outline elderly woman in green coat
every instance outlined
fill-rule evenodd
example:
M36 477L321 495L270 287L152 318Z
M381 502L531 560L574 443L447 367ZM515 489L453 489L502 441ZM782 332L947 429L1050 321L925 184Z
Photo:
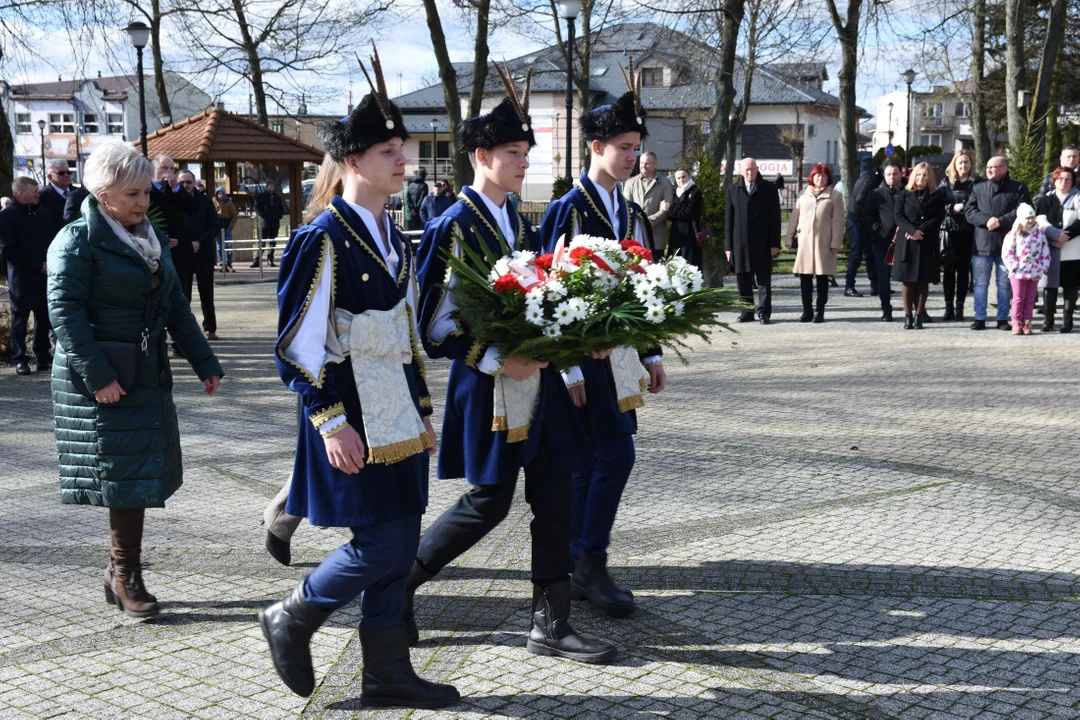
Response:
M171 394L173 383L165 341L168 330L212 396L223 373L185 299L167 248L167 239L147 218L152 166L131 146L111 143L96 150L86 161L83 180L91 195L83 202L81 218L62 229L48 252L48 309L58 341L51 381L63 503L109 507L110 561L104 580L105 600L132 617L152 617L160 611L155 597L147 592L142 579L140 561L145 508L162 506L182 483L182 462L176 413Z

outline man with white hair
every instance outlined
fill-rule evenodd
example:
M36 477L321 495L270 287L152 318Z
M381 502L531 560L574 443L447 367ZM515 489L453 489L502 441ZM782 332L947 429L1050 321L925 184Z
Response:
M739 296L747 309L740 313L737 322L748 322L754 319L754 307L762 324L770 324L772 308L771 285L773 258L780 253L781 225L779 195L774 184L762 177L754 158L742 158L740 166L740 177L729 189L725 212L725 235L728 244L726 254L727 260L734 265ZM755 280L758 288L756 303L752 288Z
M185 213L196 212L197 206L192 200L190 195L182 191L176 171L176 165L173 159L166 155L159 155L152 160L154 177L151 189L151 209L149 215L155 223L161 223L160 229L168 236L170 250L175 249L184 235Z
M640 206L645 213L652 228L653 249L658 255L664 252L667 246L667 213L673 203L674 189L666 177L657 175L657 156L652 151L647 151L640 156L640 174L629 179L623 187L623 193L626 198Z
M48 181L45 185L40 187L39 198L39 205L49 212L54 227L53 235L63 226L64 209L68 196L76 190L71 181L71 171L66 160L62 159L53 159L47 163L48 175Z

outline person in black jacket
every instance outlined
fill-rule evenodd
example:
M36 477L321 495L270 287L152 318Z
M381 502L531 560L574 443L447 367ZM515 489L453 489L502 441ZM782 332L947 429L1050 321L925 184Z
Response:
M209 340L216 340L216 315L214 305L214 270L216 262L216 241L219 231L219 223L215 207L211 198L195 189L196 180L192 172L185 170L179 173L181 188L190 195L196 208L195 212L185 216L186 225L185 233L192 246L192 254L190 272L181 276L183 290L190 304L192 298L193 280L197 282L203 318L203 328Z
M668 212L668 219L672 221L668 240L669 254L678 254L699 268L702 263L702 253L697 244L696 234L700 230L703 213L703 199L701 191L695 184L686 168L679 168L675 173L676 191L672 205Z
M172 158L166 155L158 155L152 162L154 177L150 192L150 210L147 217L166 234L170 251L174 253L184 235L185 221L185 214L193 212L195 208L188 194L181 191L176 172L176 165ZM184 256L184 249L179 252Z
M63 221L65 225L78 219L82 216L82 203L90 193L85 187L78 187L67 194L63 210Z
M79 188L72 185L70 169L66 160L55 159L48 162L48 180L43 186L39 186L39 195L38 204L42 209L47 210L53 223L52 232L54 236L66 224L63 220L65 204L68 197Z
M898 228L894 257L893 278L903 283L903 297L905 316L905 329L921 329L928 318L926 308L930 283L940 283L939 264L939 236L941 224L945 217L945 202L943 193L939 191L932 167L924 161L913 168L906 189L897 196L895 215Z
M878 277L875 264L872 259L872 252L869 246L869 228L862 224L862 209L869 194L883 182L882 170L872 170L864 173L859 177L852 189L852 201L848 211L846 224L850 239L850 251L847 268L844 295L848 297L861 297L862 293L857 290L855 285L860 264L865 260L867 276L871 287L871 294L877 294Z
M426 226L428 222L440 216L455 203L457 199L454 195L452 188L447 181L440 180L435 183L435 192L424 198L420 208L421 223Z
M1080 171L1080 148L1072 144L1068 144L1062 149L1059 159L1059 167L1061 167L1075 171ZM1043 197L1054 193L1055 189L1054 172L1047 173L1039 190L1035 197L1036 201Z
M0 255L6 264L11 315L11 334L12 360L18 375L31 375L26 349L26 339L29 316L34 314L34 325L32 345L37 369L44 372L51 367L51 352L49 334L51 327L47 311L46 282L46 259L48 247L53 239L55 222L49 211L40 206L38 183L32 177L18 177L12 183L14 205L0 213Z
M1045 285L1043 292L1044 322L1041 331L1048 332L1053 330L1058 292L1061 287L1066 287L1065 298L1067 308L1071 303L1075 307L1075 292L1070 293L1062 279L1063 265L1061 260L1062 248L1072 239L1080 236L1080 191L1075 188L1077 175L1075 170L1062 166L1053 171L1054 190L1038 199L1035 206L1038 223L1049 243L1051 262L1045 276ZM1072 312L1066 312L1064 320L1070 331L1072 327Z
M259 229L260 237L265 241L263 245L269 247L267 260L270 267L275 267L274 256L276 245L276 240L280 227L281 221L287 211L283 200L277 190L276 183L272 180L267 182L265 191L258 194L254 202L254 209L259 218ZM250 267L259 267L262 258L258 254Z
M877 288L882 310L882 322L889 322L893 321L893 309L891 305L890 267L885 264L887 252L896 232L895 208L897 195L902 192L903 171L897 163L889 162L882 169L884 182L867 196L862 208L862 223L868 230L871 248L878 279Z
M969 285L974 232L974 228L967 220L965 214L965 204L975 184L981 180L972 173L974 167L971 152L966 150L956 151L946 170L946 177L938 187L945 196L948 239L947 252L942 256L943 270L943 286L946 308L942 321L964 320L964 305Z
M405 217L408 230L423 230L424 226L420 213L423 202L429 193L429 188L425 181L427 174L425 169L421 168L407 185L405 192Z
M1003 241L1016 219L1016 211L1021 203L1031 204L1030 194L1025 184L1012 180L1008 175L1008 161L1003 155L989 158L986 166L987 180L974 186L965 205L965 217L975 228L972 268L975 279L975 319L971 326L973 330L985 330L990 275L993 268L997 287L997 329L1011 330L1009 319L1012 294L1008 273L1001 256Z
M727 244L726 258L735 268L739 298L748 305L754 305L753 285L756 278L758 290L756 308L760 322L765 325L771 323L771 283L773 258L780 253L781 225L779 195L774 184L762 178L754 158L743 158L741 165L742 177L729 188L725 209L725 236ZM754 318L754 312L745 311L739 315L738 322L746 322Z

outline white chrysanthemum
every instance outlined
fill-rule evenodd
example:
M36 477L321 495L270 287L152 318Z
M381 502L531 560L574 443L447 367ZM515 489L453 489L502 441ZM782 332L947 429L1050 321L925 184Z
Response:
M544 290L543 286L536 286L527 292L526 297L526 302L530 304L541 304L544 298Z
M532 324L539 326L545 325L543 309L539 304L527 304L525 315L527 321Z
M666 267L663 265L652 265L646 268L646 276L653 286L664 289L670 288L671 284Z
M584 299L580 298L572 298L566 301L567 306L568 305L572 315L572 320L583 320L586 316L586 312L588 305Z
M553 338L557 338L561 336L561 327L557 323L553 323L544 327L543 332L546 337Z
M703 283L703 276L700 270L695 268L695 270L692 276L691 285L692 291L696 292L702 289Z
M666 318L666 316L662 304L650 304L646 306L645 315L646 319L656 324L662 323Z
M561 299L567 295L567 290L565 286L561 281L555 280L550 280L543 286L546 297L553 299Z
M576 312L574 308L571 304L573 300L569 300L559 303L556 307L553 314L555 322L561 325L568 325L576 320Z
M530 263L534 261L536 257L536 253L529 250L519 250L512 253L512 259L520 261L524 263Z
M676 316L682 316L685 311L685 303L682 301L673 301L672 304Z
M501 276L510 272L509 259L504 257L497 260L494 265L493 269L497 277Z
M647 285L636 287L635 290L635 295L642 303L649 304L653 303L657 301L656 295L653 289Z

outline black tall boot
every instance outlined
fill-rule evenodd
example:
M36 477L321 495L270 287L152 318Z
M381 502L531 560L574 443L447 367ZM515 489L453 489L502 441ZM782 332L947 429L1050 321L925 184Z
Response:
M428 572L421 567L418 562L414 561L413 567L407 580L406 589L405 608L402 615L403 624L405 629L409 647L415 646L419 640L419 634L414 615L414 598L416 590L435 575Z
M569 580L534 586L533 603L533 621L527 643L527 650L533 654L565 658L585 663L604 664L611 662L617 654L617 646L606 641L589 639L577 633L569 624L571 592Z
M824 310L827 303L829 290L829 285L819 279L817 287L817 294L816 311L813 317L813 323L824 323Z
M597 608L612 617L624 617L633 613L635 606L632 593L618 586L608 573L605 555L591 555L583 553L577 559L571 580L572 590L575 596L587 600Z
M1056 305L1058 294L1058 288L1048 288L1043 289L1043 302L1045 310L1045 319L1042 328L1042 332L1049 332L1053 330Z
M1078 292L1078 288L1069 288L1065 290L1064 297L1063 322L1059 332L1062 333L1071 333L1073 329L1073 318L1077 302Z
M315 680L310 648L310 641L313 635L330 616L332 612L314 606L303 600L302 582L288 597L259 612L259 621L262 632L269 645L272 662L280 678L294 693L308 698L315 689Z
M803 313L800 318L800 322L811 322L813 319L813 281L812 276L804 276L800 276L800 284Z
M366 707L403 707L429 709L445 707L461 699L458 691L453 685L430 682L417 676L411 664L407 632L403 624L384 630L359 630L363 660L361 706Z

